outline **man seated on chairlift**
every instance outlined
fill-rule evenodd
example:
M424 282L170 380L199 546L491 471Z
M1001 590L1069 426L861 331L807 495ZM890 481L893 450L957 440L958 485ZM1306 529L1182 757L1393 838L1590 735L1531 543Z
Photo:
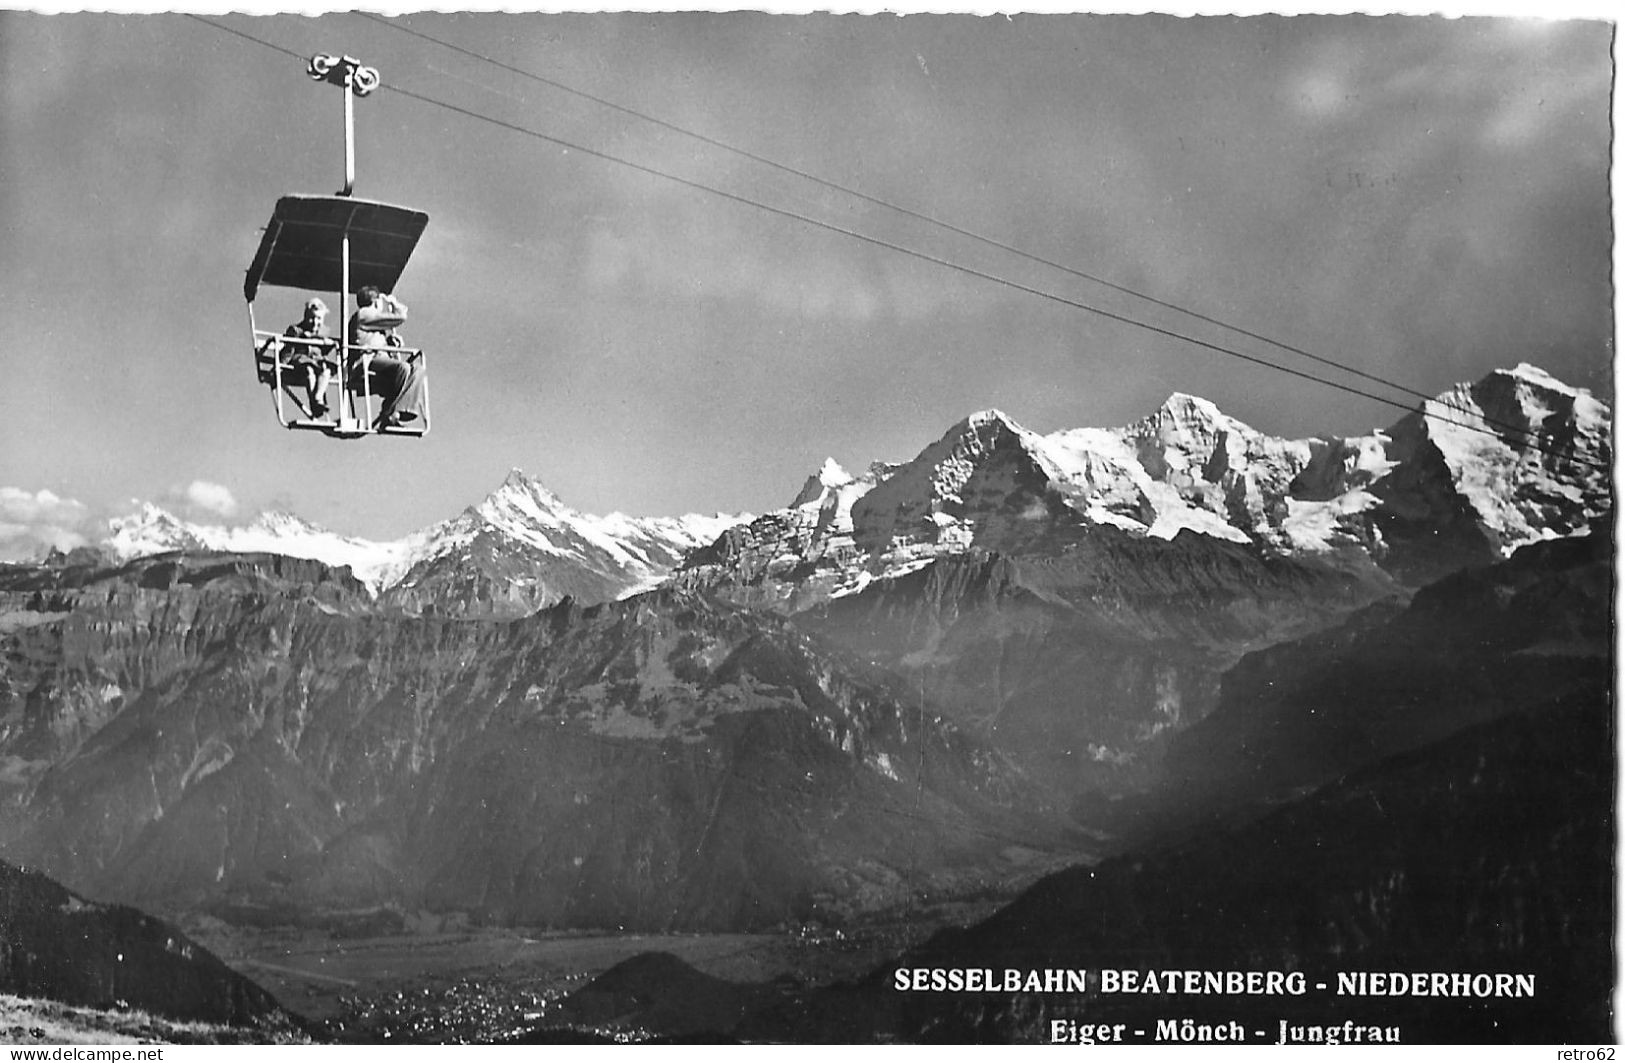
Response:
M330 349L324 345L288 343L290 367L302 373L308 396L309 411L312 417L321 418L327 414L326 392L337 371L336 358L330 357ZM320 298L312 298L306 302L302 320L288 327L284 336L317 340L328 339L324 326L328 309Z
M362 392L364 376L366 390L384 400L374 428L399 427L422 417L423 382L419 364L393 351L402 345L396 329L406 321L407 307L375 286L367 285L357 292L358 310L351 316L348 326L348 342L350 346L349 386L353 391Z

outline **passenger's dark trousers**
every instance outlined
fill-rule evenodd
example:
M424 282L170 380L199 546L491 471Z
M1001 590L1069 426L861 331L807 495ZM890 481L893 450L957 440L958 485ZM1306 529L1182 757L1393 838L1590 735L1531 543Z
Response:
M407 361L391 353L375 353L370 360L368 372L368 389L383 400L379 421L384 423L396 418L407 422L423 416L423 376L417 363ZM360 372L352 374L351 390L361 391Z

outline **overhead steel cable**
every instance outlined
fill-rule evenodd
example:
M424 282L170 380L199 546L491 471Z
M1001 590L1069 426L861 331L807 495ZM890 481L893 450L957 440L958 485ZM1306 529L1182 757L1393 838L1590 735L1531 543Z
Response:
M978 278L1193 344L1399 408L1408 412L1420 412L1411 405L1257 357L1037 288L852 229L756 200L549 134L397 86L383 84L380 89L551 143L567 149L615 163L707 193L907 255Z
M221 23L193 13L181 13L186 17L210 27L233 35L294 58L298 59L302 62L308 62L309 56L255 36Z
M1238 359L1430 419L1500 438L1488 425L1456 420L1428 411L1426 406L1439 400L1425 397L1420 407L1173 330L929 254L887 240L746 197L587 146L397 86L381 84L379 90L393 93L466 117L623 166L709 194L907 255L948 269ZM1606 464L1547 447L1536 434L1524 432L1531 438L1524 445L1558 459L1605 470L1609 468ZM292 57L304 59L299 53L197 15L187 13L187 17Z
M778 207L579 144L400 87L383 84L379 89L394 93L614 163L720 197L897 252L1006 287L1278 371L1444 423L1496 436L1496 432L1487 427L1428 412L1425 405L1439 400L1427 396L1420 407L1211 342L1025 284L794 211ZM1537 435L1518 429L1530 438L1523 444L1554 457L1600 468L1608 466L1543 446Z
M364 18L464 56L680 134L763 165L856 198L1078 278L1164 308L1397 391L1425 402L1436 401L1437 397L1404 384L1172 302L967 229L953 223L767 157L628 106L582 90L405 25L402 21L365 12L354 12ZM1485 417L1486 423L1533 440L1540 437L1523 427Z

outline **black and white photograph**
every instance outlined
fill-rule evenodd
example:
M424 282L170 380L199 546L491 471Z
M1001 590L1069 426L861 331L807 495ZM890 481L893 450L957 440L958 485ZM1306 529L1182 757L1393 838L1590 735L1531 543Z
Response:
M1547 1045L1600 1061L1616 1039L1614 20L1595 9L1313 14L1068 11L460 11L203 7L83 12L13 4L0 13L0 1035L15 1060L27 1049L169 1045L1058 1044L1085 1046Z

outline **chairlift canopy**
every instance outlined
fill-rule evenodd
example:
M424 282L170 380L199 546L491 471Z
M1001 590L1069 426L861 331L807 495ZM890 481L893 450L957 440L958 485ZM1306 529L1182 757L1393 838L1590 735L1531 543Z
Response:
M280 197L245 277L244 298L252 304L261 284L335 293L342 289L342 237L348 235L350 248L349 275L351 292L371 284L386 292L393 290L428 222L427 213L385 203L342 196L292 196Z

